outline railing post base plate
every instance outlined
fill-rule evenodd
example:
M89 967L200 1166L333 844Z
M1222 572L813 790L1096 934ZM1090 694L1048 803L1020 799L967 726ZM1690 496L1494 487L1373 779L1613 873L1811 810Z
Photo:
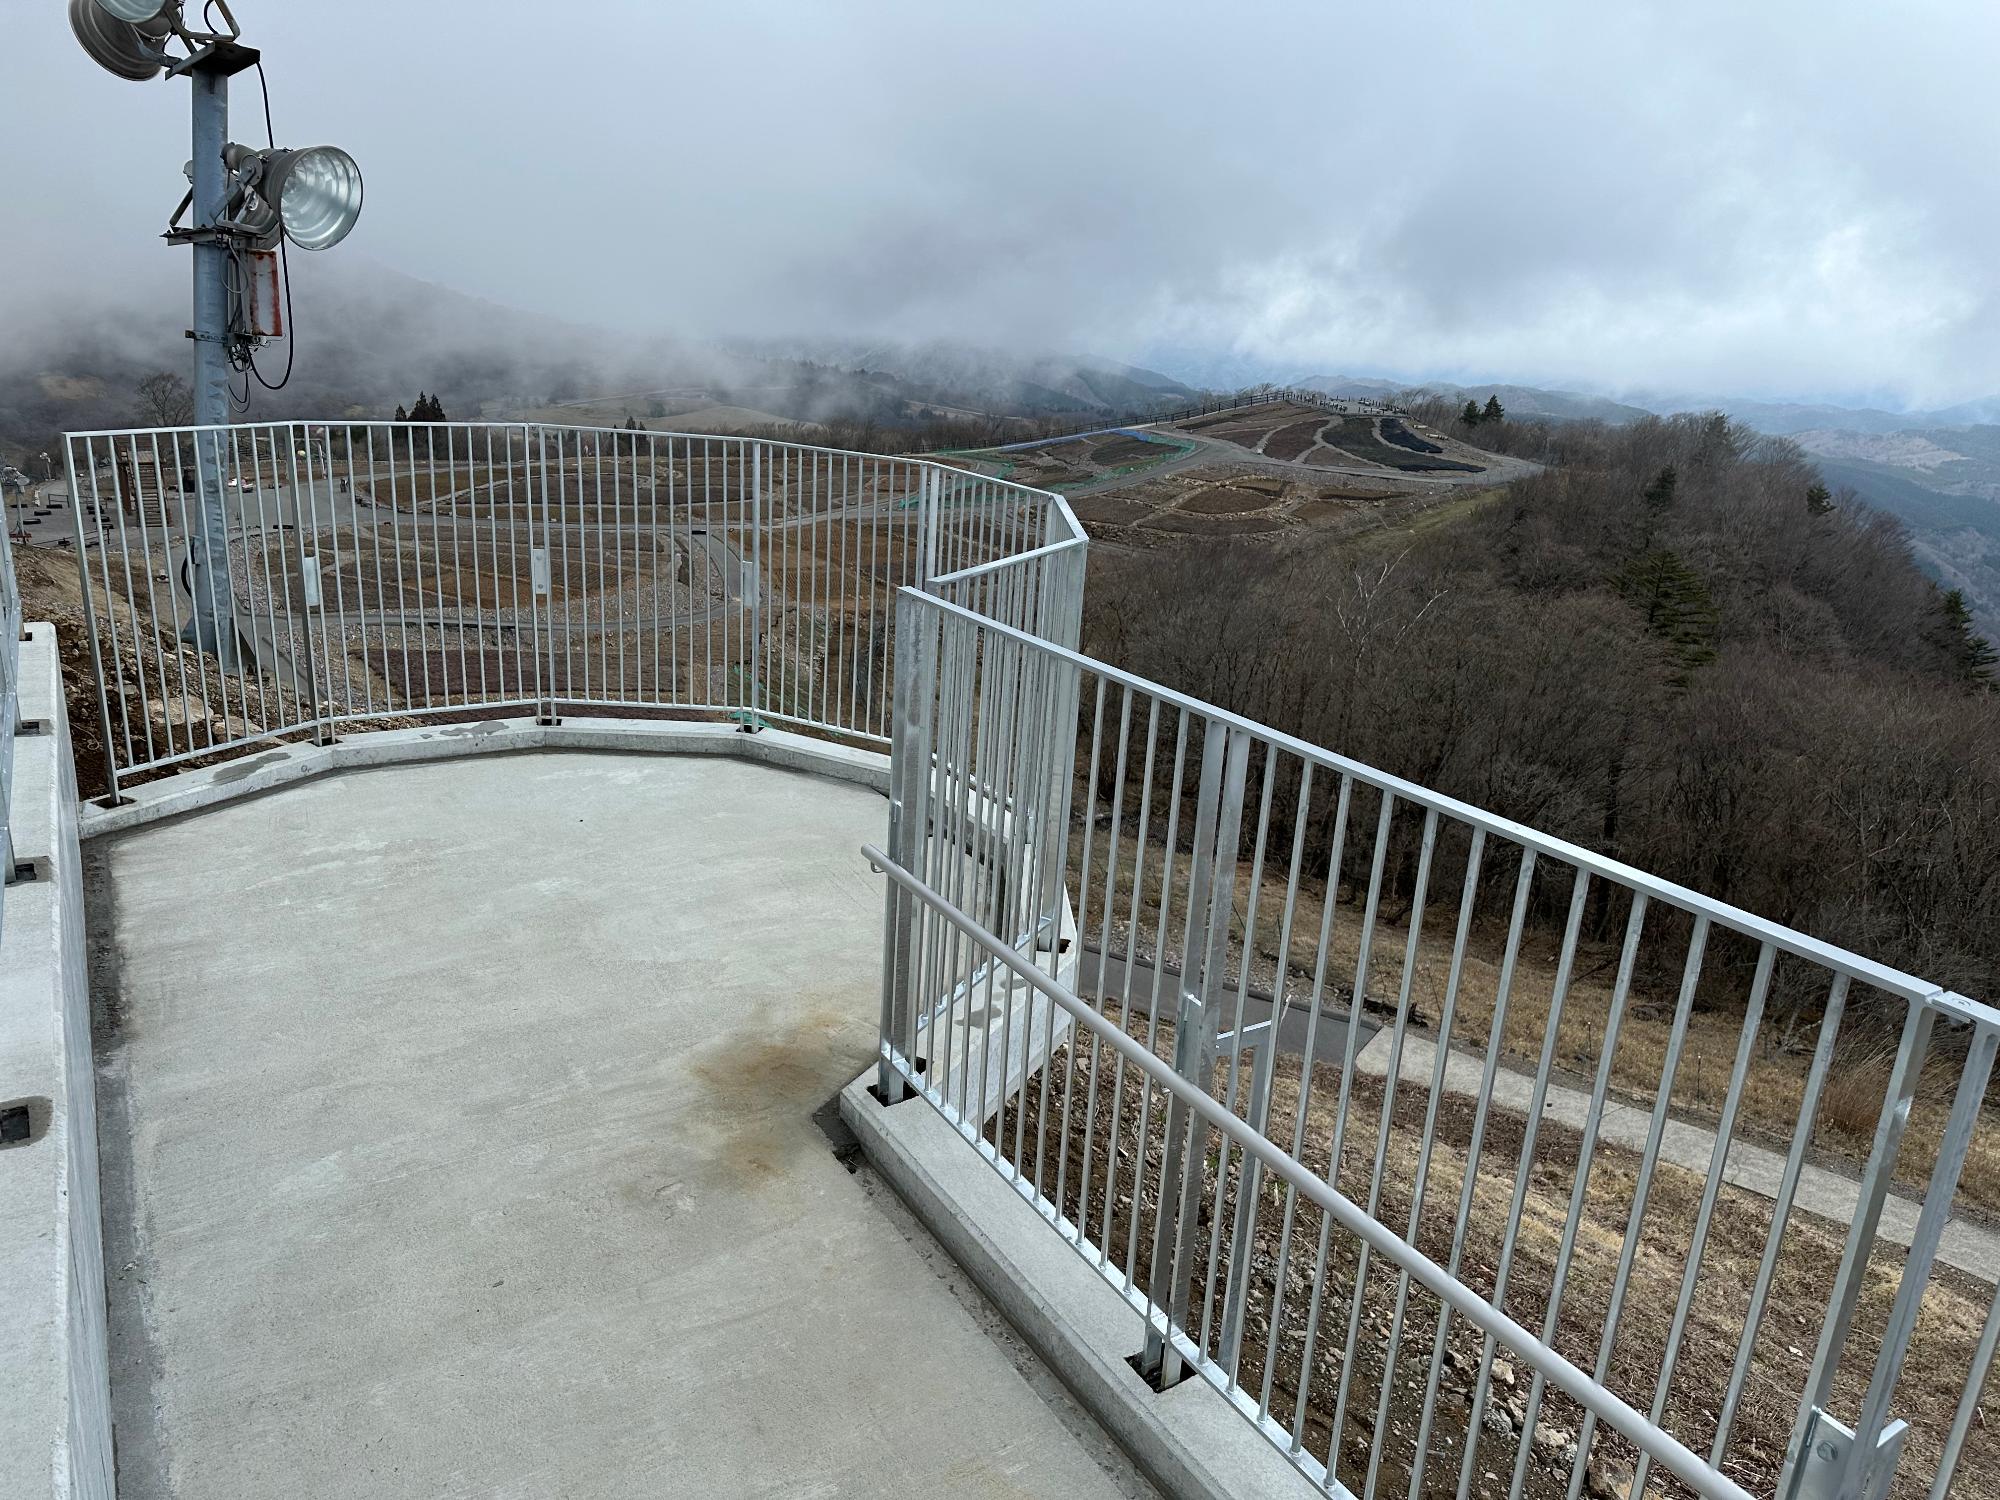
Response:
M1166 1360L1165 1342L1156 1333L1149 1333L1145 1350L1128 1357L1126 1362L1155 1393L1162 1393L1185 1380L1191 1372L1185 1360L1177 1359L1178 1374L1171 1383L1164 1379Z
M891 1070L885 1064L879 1073L877 1082L868 1086L866 1092L878 1105L887 1108L918 1097L918 1087L899 1073ZM928 1060L919 1056L913 1063L914 1070L921 1076L927 1072Z
M1784 1500L1881 1500L1894 1473L1908 1429L1907 1423L1899 1419L1888 1424L1882 1431L1872 1471L1862 1466L1858 1458L1850 1464L1856 1439L1853 1431L1817 1407L1808 1421Z

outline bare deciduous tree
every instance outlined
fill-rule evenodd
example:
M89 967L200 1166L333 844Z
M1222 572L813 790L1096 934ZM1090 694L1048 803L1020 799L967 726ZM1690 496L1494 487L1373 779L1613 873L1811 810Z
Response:
M191 388L181 376L167 371L158 371L144 378L136 388L140 400L142 414L157 426L183 426L192 422L194 414L194 400Z
M1965 631L1948 599L1918 571L1898 525L1854 502L1816 511L1800 502L1818 477L1796 444L1757 438L1709 415L1605 426L1507 421L1493 429L1548 465L1476 515L1387 552L1379 538L1213 541L1198 549L1093 555L1085 631L1093 652L1161 682L1975 996L2000 994L2000 700L1966 665ZM1686 614L1657 610L1621 582L1648 553L1669 554L1700 602L1699 650L1690 650ZM1790 1033L1805 1037L1823 994L1783 996ZM1733 951L1715 964L1714 990L1741 995L1739 958ZM1671 506L1649 505L1645 494L1669 467L1677 474ZM1323 853L1331 841L1314 825L1305 844ZM1279 799L1273 837L1291 814Z

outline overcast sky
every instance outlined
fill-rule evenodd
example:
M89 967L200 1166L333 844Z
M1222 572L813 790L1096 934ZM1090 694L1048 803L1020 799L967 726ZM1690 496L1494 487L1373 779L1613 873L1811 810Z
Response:
M346 145L367 177L366 214L340 254L574 321L683 332L928 337L1144 359L1176 346L1339 372L1935 404L1999 392L2000 103L1990 73L2000 49L2000 7L1986 0L1611 3L1583 0L1388 5L1011 0L982 6L909 0L516 3L512 0L236 0L247 41L264 48L280 142ZM61 0L0 0L6 23L7 310L78 304L145 281L178 254L154 239L184 184L186 85L125 83L95 70L71 41ZM263 142L253 76L238 82L234 138Z

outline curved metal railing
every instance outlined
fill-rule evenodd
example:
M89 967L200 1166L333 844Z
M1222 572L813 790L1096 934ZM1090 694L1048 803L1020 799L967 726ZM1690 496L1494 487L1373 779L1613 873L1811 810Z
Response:
M893 595L903 585L976 591L999 558L1083 548L1084 538L1059 498L939 463L752 439L529 424L268 423L221 428L77 433L67 438L75 529L111 785L241 751L264 741L330 736L354 728L496 712L734 717L748 725L779 722L875 745L886 743Z

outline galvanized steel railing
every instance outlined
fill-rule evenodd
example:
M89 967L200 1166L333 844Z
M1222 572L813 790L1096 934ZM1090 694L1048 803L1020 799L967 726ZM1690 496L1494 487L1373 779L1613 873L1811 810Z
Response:
M1962 1476L2000 1468L1978 1408L2000 1335L2000 1151L1986 1099L2000 1028L1992 1009L1080 655L1086 537L1061 498L928 462L729 438L506 424L269 424L72 436L73 514L114 785L286 738L514 709L785 723L892 750L881 1092L925 1096L1134 1307L1153 1379L1203 1378L1329 1492L1594 1497L1652 1487L1721 1497L1967 1493Z
M1096 1009L1050 978L1014 945L997 938L876 847L864 846L863 852L913 906L922 908L964 940L985 983L1016 982L1047 1001L1048 1040L1052 1039L1056 1012L1088 1031L1093 1049L1100 1045L1169 1100L1168 1113L1217 1132L1236 1151L1284 1184L1286 1192L1308 1203L1366 1247L1388 1258L1408 1281L1419 1286L1537 1370L1537 1379L1550 1378L1698 1491L1714 1500L1745 1500L1746 1492L1711 1469L1696 1455L1428 1258L1396 1238L1394 1233L1205 1091L1201 1090ZM1180 1326L1148 1307L1153 1337L1197 1362L1201 1357ZM954 1104L947 1114L963 1122L966 1117ZM989 1157L1005 1166L1005 1157L989 1148Z
M116 783L285 738L329 738L348 728L495 712L737 717L747 725L781 722L880 745L887 735L891 603L895 590L1078 534L1059 499L932 462L735 438L522 424L276 423L70 435L72 507L111 778Z
M1311 1478L1333 1493L1597 1495L1645 1489L1821 1495L1946 1494L1970 1444L1990 1449L1976 1410L1994 1354L2000 1239L1951 1220L1994 1210L2000 1146L1986 1102L2000 1022L1991 1008L1087 658L1007 616L1036 585L999 564L981 572L1000 601L906 590L899 602L896 706L888 900L881 1097L927 1097L1131 1304L1145 1327L1144 1369L1165 1385L1191 1370L1221 1391Z

